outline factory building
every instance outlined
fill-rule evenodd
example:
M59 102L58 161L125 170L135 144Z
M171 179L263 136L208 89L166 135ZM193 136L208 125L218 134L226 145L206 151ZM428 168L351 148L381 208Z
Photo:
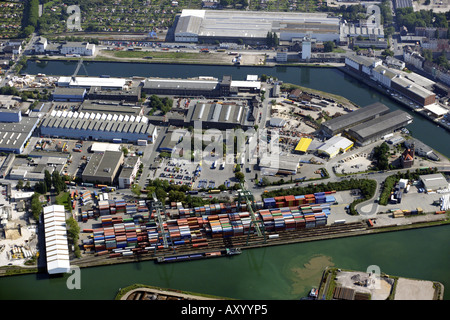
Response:
M98 183L110 185L114 184L117 174L123 162L124 157L122 152L110 151L106 151L103 153L96 153L92 155L84 170L82 174L82 181L87 182Z
M367 121L360 124L347 129L345 134L351 139L355 141L359 145L366 145L369 143L376 141L380 139L384 136L408 125L413 122L413 117L407 113L401 110L397 110L380 116L372 120Z
M50 274L70 273L70 263L67 234L65 210L63 205L51 205L43 208L43 214L45 238L45 251L47 266L47 272Z
M141 97L141 86L133 87L126 90L105 90L100 87L91 87L87 95L89 99L94 100L116 100L123 101L138 102Z
M122 168L122 169L118 177L118 182L119 188L130 188L130 186L134 183L140 164L141 164L140 157L136 156L130 156L124 158L124 162Z
M10 152L18 154L21 154L28 140L37 126L39 118L33 118L27 117L18 122L0 122L0 152Z
M344 153L346 152L353 147L354 143L350 140L342 136L335 136L324 142L325 143L318 147L317 151L321 154L323 154L330 158L332 158L336 156L340 153Z
M246 101L229 101L231 102L223 101L218 102L204 101L199 101L190 103L189 109L185 118L185 126L191 126L195 127L196 122L200 122L204 129L212 128L222 130L235 128L239 126L243 128L253 127L255 121L248 121L249 115L251 108L247 105Z
M294 13L286 12L238 11L218 10L196 10L184 9L179 18L175 30L175 42L201 42L212 43L216 41L225 42L239 42L241 39L244 43L251 44L266 44L266 39L268 32L272 33L276 33L281 41L291 41L296 38L301 38L308 36L319 41L340 41L341 37L341 23L340 18L330 16L326 13L304 13L298 12Z
M259 167L262 175L295 175L297 172L299 165L299 157L293 156L282 156L278 154L272 154L265 156L267 155L262 156L259 160Z
M157 139L157 128L148 122L147 117L112 114L64 111L57 111L53 110L49 117L46 117L40 125L40 131L42 136L53 137L61 137L104 141L123 142L137 142L137 140L145 140L151 143Z
M72 88L56 87L53 92L52 96L54 101L76 102L82 102L84 99L86 95L86 89L84 88Z
M8 110L0 110L0 122L13 123L17 123L21 122L22 118L21 111L19 110L10 110L6 109Z
M340 116L327 121L321 124L321 129L326 135L331 137L344 132L347 129L351 127L367 121L371 120L388 113L391 110L385 105L379 102L360 108L355 111Z
M416 84L412 81L400 76L398 76L392 79L391 88L395 90L413 101L421 106L425 106L433 104L436 102L436 94L428 90L423 87Z
M209 80L203 79L165 79L151 78L143 81L142 91L147 94L166 95L177 95L189 97L190 96L194 96L215 97L220 96L220 83L218 80L210 79Z
M362 75L370 76L371 75L371 71L372 69L382 65L382 60L378 59L369 58L364 56L352 55L347 55L345 58L345 63L346 67L359 74Z
M449 184L445 177L440 173L435 173L437 174L432 174L419 176L420 181L423 183L424 187L427 192L432 192L448 188Z
M89 89L92 87L99 87L105 90L123 90L128 88L126 79L119 78L101 77L69 77L66 76L58 78L57 84L59 87L82 88Z

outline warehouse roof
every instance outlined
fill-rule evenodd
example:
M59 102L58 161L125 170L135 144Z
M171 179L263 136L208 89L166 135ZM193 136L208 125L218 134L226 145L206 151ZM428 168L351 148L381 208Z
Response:
M337 153L341 151L342 150L346 150L352 146L353 146L353 142L350 140L344 137L340 136L334 136L328 140L317 149L319 150L328 154L328 155L332 155Z
M357 109L357 110L341 116L334 118L323 123L322 126L333 132L337 131L342 130L378 115L386 114L390 109L386 105L377 102L362 108Z
M54 90L53 95L78 95L83 95L86 93L86 89L82 88L70 88L60 87L56 87Z
M106 151L103 153L96 153L92 155L83 172L83 176L93 176L101 178L110 178L114 175L114 171L112 169L117 167L118 163L122 161L123 155L122 151L116 152L118 151Z
M126 83L126 79L118 78L112 78L90 77L76 77L73 79L69 77L60 77L58 81L58 85L67 85L70 87L80 87L89 88L93 86L108 88L114 88L123 89Z
M441 173L437 173L435 174L424 175L420 176L420 179L423 183L426 189L431 191L432 190L436 190L448 188L449 184L445 178Z
M280 172L296 173L299 165L300 158L296 156L282 156L278 154L271 154L267 155L261 156L259 165L261 169L262 175L274 175Z
M70 270L70 263L68 247L65 211L64 206L60 205L54 205L50 206L43 207L44 226L45 234L46 259L47 261L47 270L49 274L68 273Z
M174 89L183 90L181 89L190 90L194 89L199 90L213 90L217 88L219 84L219 80L205 80L197 79L193 80L183 79L167 79L153 78L149 78L144 81L143 89Z
M309 13L277 12L277 15L270 12L253 11L205 10L183 10L176 28L175 34L194 34L200 36L215 36L253 38L265 38L268 32L304 32L336 33L339 34L340 20L338 17L329 17L327 13Z
M383 115L372 120L365 122L355 126L348 129L349 133L353 136L356 135L363 139L370 137L379 132L382 132L390 129L394 130L400 126L405 125L413 121L413 117L407 113L403 111L399 110L394 111Z
M200 121L205 122L227 123L234 124L242 124L245 119L246 113L248 108L240 103L232 102L228 103L224 102L215 103L217 102L199 101L190 105L186 118L188 122Z
M435 94L429 90L417 84L410 80L400 76L393 78L392 81L393 82L402 87L405 88L414 93L425 99L426 98Z
M308 138L301 138L295 149L295 151L306 152L308 148L312 141L312 139Z
M39 118L33 118L25 117L27 118L22 118L20 122L16 123L10 123L0 122L0 150L17 150L21 148L24 144L29 136L36 127L38 122Z

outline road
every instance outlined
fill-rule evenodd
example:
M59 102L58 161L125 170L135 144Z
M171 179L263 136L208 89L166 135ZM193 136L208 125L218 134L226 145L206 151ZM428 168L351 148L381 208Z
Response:
M7 80L7 76L10 75L14 74L14 68L16 67L17 63L25 53L31 49L36 39L37 35L38 34L34 33L31 36L30 40L26 43L21 53L16 58L13 65L9 67L9 69L5 71L4 77L2 77L2 79L0 83L0 87L2 87L6 84Z

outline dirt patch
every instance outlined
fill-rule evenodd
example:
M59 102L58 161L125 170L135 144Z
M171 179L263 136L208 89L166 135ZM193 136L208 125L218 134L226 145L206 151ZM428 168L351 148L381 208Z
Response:
M394 300L434 300L435 290L433 287L433 282L429 281L419 280L415 280L400 278L397 282L396 290Z

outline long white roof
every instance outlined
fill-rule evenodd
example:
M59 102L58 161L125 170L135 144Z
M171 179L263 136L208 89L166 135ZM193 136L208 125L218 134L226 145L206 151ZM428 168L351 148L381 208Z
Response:
M45 240L47 263L47 269L49 274L66 273L70 272L70 263L68 247L67 234L65 219L65 211L64 206L60 205L52 205L43 208L44 222Z

